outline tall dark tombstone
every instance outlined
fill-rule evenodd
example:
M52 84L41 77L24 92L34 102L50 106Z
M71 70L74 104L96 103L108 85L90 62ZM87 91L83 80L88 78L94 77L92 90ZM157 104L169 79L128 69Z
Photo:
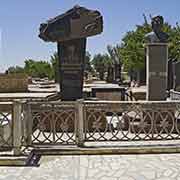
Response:
M169 59L168 62L168 74L167 85L167 89L168 91L172 89L173 89L174 85L174 74L175 76L174 67L174 61L176 60L172 59Z
M94 10L90 10L80 6L76 6L63 14L51 19L45 23L40 25L40 32L39 37L45 41L50 42L57 42L58 49L59 63L60 87L61 91L60 96L61 94L61 100L70 101L76 100L83 97L83 84L84 64L86 48L86 39L87 37L99 34L103 31L103 19L99 11Z
M122 81L121 74L121 70L122 66L121 68L122 65L119 63L115 63L114 67L115 71L114 69L115 73L114 72L115 76L115 80L117 83L121 83Z
M175 62L173 63L174 67L174 88L176 91L180 91L180 61Z
M106 81L109 83L113 83L114 79L114 68L111 66L108 67L107 77Z

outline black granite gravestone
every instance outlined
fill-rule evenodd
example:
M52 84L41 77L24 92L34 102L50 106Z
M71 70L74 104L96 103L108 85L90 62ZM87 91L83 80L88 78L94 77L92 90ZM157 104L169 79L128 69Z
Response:
M106 81L109 83L112 83L114 80L114 68L111 66L108 67L107 77Z
M121 83L122 79L121 78L121 67L122 69L120 62L119 64L115 64L114 67L115 71L114 69L115 73L115 80L117 83Z
M176 91L180 91L180 61L178 61L174 63L174 86Z
M175 78L175 66L176 60L174 59L169 59L168 62L168 76L167 89L168 91L174 88L175 87L175 83L174 85L175 81L174 82Z
M47 21L47 23L41 24L39 37L45 41L50 42L57 42L58 46L59 65L60 71L59 76L60 74L60 78L61 100L74 100L82 98L83 85L84 63L86 48L86 38L93 35L100 34L103 30L103 19L100 12L92 10L87 9L79 6L76 6L71 9L65 13Z

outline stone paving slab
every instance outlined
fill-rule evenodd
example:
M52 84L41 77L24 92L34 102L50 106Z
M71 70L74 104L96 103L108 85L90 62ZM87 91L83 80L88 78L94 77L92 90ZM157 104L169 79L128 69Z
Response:
M61 180L180 180L180 154L163 154L159 155L115 155L107 156L103 155L99 156L43 156L40 162L40 167L0 167L0 180L28 180L32 179L39 180L54 180L52 179Z

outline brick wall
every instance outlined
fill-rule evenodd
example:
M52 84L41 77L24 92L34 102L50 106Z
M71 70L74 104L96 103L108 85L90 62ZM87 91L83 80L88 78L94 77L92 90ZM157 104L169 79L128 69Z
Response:
M28 76L24 74L0 74L0 93L18 92L24 92L28 91Z

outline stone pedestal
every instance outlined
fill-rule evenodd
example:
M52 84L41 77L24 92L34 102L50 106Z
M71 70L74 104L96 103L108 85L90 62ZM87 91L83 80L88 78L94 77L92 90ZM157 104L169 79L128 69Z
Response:
M147 71L147 89L146 100L151 101L157 101L166 100L166 96L167 96L166 92L167 86L167 72L168 52L168 48L167 43L148 43L146 46L146 51Z
M83 84L84 64L85 55L86 43L86 38L82 38L80 39L76 39L59 43L58 44L59 61L60 67L60 79L61 99L67 101L73 101L82 98L83 94Z

